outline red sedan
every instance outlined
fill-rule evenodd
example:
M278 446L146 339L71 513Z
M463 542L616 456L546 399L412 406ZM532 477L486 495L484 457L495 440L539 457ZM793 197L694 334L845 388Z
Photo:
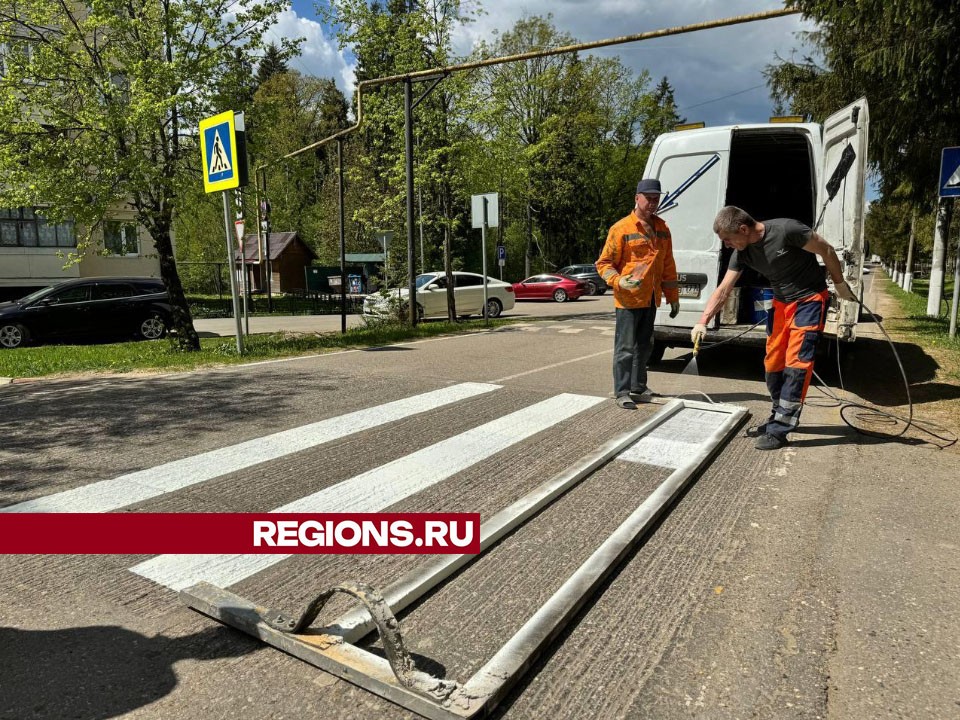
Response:
M576 300L582 295L587 293L587 285L582 282L562 275L552 274L543 274L533 276L513 285L516 300L530 300L551 299L557 302L564 302L568 300Z

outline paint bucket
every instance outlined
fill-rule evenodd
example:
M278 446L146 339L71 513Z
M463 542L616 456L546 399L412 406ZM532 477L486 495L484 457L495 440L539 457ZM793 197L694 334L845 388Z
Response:
M750 288L750 322L755 323L767 320L768 312L772 309L774 296L772 288Z

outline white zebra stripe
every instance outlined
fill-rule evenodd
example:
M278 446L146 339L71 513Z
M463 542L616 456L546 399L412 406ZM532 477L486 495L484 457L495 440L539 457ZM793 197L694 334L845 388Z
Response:
M499 385L483 383L462 383L258 438L89 485L1 508L0 512L73 512L94 513L115 510L218 477L395 421L498 389Z
M497 453L602 402L604 398L571 394L561 394L470 430L273 510L278 513L371 512L381 511L405 498L436 484ZM178 591L204 580L225 588L291 556L287 555L258 555L161 555L134 566L131 571L157 583Z

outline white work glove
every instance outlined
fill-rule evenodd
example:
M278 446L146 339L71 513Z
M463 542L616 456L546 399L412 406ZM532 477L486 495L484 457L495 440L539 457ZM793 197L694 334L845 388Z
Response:
M679 301L675 302L671 302L670 305L671 310L670 311L669 316L671 319L677 316L680 310L680 306Z
M843 280L834 284L836 295L843 300L857 302L857 298L856 296L847 282Z
M706 335L707 331L706 325L702 323L698 323L691 329L691 340L695 345L704 339Z
M635 289L639 286L641 281L637 279L635 279L630 275L622 275L619 280L619 286L624 289L631 290Z

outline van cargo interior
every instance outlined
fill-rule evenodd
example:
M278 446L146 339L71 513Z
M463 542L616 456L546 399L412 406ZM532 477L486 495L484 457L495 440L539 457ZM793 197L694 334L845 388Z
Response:
M815 199L812 191L816 184L814 160L807 134L797 129L747 129L734 131L731 142L729 170L725 204L741 207L758 220L786 217L795 219L810 226L815 222ZM740 292L748 293L754 288L769 288L769 282L761 275L748 269L741 276L738 286L745 289ZM738 322L752 322L751 303L744 298L739 304ZM732 249L722 248L719 281L725 274Z

